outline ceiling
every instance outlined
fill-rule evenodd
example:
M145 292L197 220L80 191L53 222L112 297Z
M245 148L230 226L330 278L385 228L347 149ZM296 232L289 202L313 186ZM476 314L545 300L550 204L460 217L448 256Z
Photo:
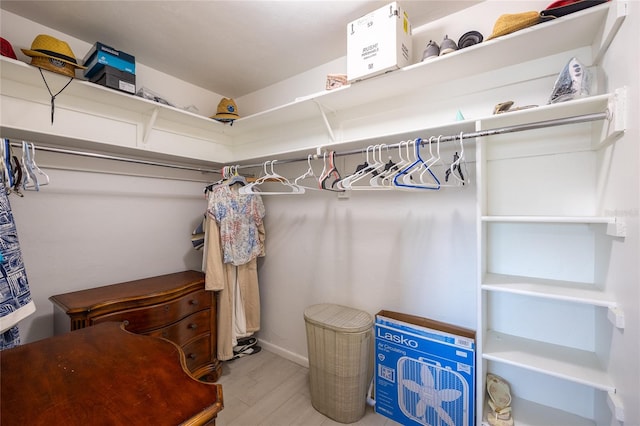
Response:
M355 19L389 3L385 1L360 0L324 1L219 0L199 1L177 0L171 1L133 0L121 1L58 1L0 0L0 8L92 44L99 41L135 56L137 62L222 95L237 98L346 55L346 25ZM401 2L414 28L475 4L480 1L434 0L406 0ZM83 54L75 52L78 58L82 60Z

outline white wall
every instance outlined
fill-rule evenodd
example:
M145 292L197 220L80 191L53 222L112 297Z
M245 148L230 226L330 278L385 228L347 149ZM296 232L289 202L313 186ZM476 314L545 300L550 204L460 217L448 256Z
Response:
M358 308L373 314L383 309L419 315L475 329L475 186L470 185L464 188L436 191L405 192L401 191L353 191L346 200L331 192L309 191L302 196L281 195L263 196L266 208L267 255L259 264L263 327L259 335L261 342L276 350L289 351L304 364L307 353L303 313L305 308L316 303L334 303ZM287 176L300 176L307 168L306 162L298 165L278 166L278 172ZM348 159L340 158L338 169L346 174L363 161L359 155Z
M10 199L31 292L37 311L20 323L21 340L26 343L53 335L53 305L47 298L56 294L191 269L200 270L201 253L191 247L191 234L206 208L201 182L144 176L160 176L169 173L159 168L128 165L116 167L108 162L80 158L62 158L37 152L38 164L49 175L51 182L38 192L26 191L23 198L11 194ZM107 171L101 172L73 171L77 168ZM138 176L113 173L118 168L120 173L142 174ZM51 164L72 170L52 169Z

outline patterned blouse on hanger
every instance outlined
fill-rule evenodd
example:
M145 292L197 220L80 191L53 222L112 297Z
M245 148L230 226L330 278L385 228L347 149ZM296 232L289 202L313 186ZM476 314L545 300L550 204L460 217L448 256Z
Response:
M228 185L223 184L214 187L209 193L207 213L219 224L222 250L223 250L224 263L231 263L236 266L244 264L259 256L262 250L259 239L258 228L262 223L265 213L265 209L261 197L256 194L239 194L236 189Z

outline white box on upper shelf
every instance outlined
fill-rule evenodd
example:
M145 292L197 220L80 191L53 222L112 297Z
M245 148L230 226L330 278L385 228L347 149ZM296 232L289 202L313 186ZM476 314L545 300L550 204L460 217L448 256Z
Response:
M412 44L411 31L411 26L407 15L397 1L391 3L349 23L347 27L347 78L349 82L381 74L388 71L404 67L410 64Z

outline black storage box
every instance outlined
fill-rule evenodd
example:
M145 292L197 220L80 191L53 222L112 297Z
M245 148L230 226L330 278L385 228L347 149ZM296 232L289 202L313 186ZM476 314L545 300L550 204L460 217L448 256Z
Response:
M128 72L122 71L110 66L103 66L105 67L89 79L92 82L104 86L132 94L135 94L136 90L135 81L135 75Z

